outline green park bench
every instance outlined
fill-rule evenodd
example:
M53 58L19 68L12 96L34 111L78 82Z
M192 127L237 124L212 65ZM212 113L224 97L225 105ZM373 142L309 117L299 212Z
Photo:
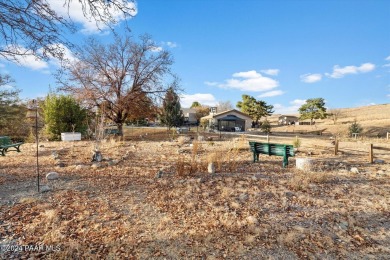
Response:
M105 136L110 135L119 135L119 130L117 129L112 128L108 128L104 130L104 134Z
M0 147L1 155L4 156L5 156L5 153L9 151L7 150L10 148L16 148L14 149L18 152L20 152L20 145L24 144L22 143L24 142L15 143L14 144L8 136L0 136Z
M278 156L283 156L283 167L285 168L288 164L288 158L294 156L294 152L293 145L278 144L268 143L253 142L249 142L250 148L253 153L253 162L259 161L259 154L265 154L271 156L271 155Z

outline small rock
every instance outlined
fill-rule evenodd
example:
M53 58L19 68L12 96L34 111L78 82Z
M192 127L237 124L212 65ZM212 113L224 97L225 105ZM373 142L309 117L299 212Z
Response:
M340 229L347 230L348 228L348 222L340 222L339 225Z
M90 166L93 168L98 168L102 167L101 163L97 162L98 163L94 163Z
M383 175L386 173L382 170L380 170L375 173L378 175Z
M213 174L215 173L215 167L214 162L213 164L212 162L208 164L208 173Z
M81 165L77 165L75 169L78 170L84 169L88 167L89 166L85 165L79 164Z
M244 193L240 194L238 199L243 202L247 200L248 200L249 196L247 193Z
M59 156L58 153L56 151L53 151L51 155L53 159L57 160L58 158L59 160Z
M55 180L59 178L59 174L56 172L50 172L46 175L46 179L49 180Z
M43 193L48 192L52 190L51 188L45 185L44 186L40 186L40 192Z
M117 165L119 162L120 161L116 159L114 160L109 160L108 163L109 166Z
M56 165L57 167L62 168L66 166L65 163L61 162L58 162Z
M94 151L93 154L92 161L101 162L103 159L103 157L100 151Z
M253 225L257 225L258 223L258 219L256 217L252 216L248 216L246 219L248 223L248 224Z
M162 172L161 170L157 172L155 176L155 178L162 178L163 174L163 170Z
M286 192L285 194L287 198L291 198L295 196L296 195L292 192Z
M196 182L199 183L204 183L205 181L205 179L201 178L196 179Z
M353 166L350 170L350 172L357 174L359 174L359 172L358 168L354 167Z
M385 163L384 160L379 159L375 159L374 162L374 163L379 164L384 164Z

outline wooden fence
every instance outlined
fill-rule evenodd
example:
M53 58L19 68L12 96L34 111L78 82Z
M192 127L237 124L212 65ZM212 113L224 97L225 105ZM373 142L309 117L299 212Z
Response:
M368 161L369 163L373 163L374 155L374 150L390 151L390 148L386 147L375 146L372 144L368 144ZM339 150L339 141L337 140L335 141L334 150L334 155L337 155Z

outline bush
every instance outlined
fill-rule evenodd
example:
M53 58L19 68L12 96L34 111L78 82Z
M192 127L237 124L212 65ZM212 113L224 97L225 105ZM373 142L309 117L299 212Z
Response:
M350 125L348 131L349 129L349 136L352 136L353 133L357 133L360 134L363 130L363 129L360 124L357 123L356 118L353 123Z
M260 129L267 134L271 133L271 127L272 129L271 125L268 120L266 120L261 124Z
M49 94L46 98L43 105L43 109L46 131L50 139L59 140L62 132L81 132L82 134L86 133L87 126L86 122L87 116L87 111L81 107L73 97L61 95Z
M301 141L299 137L297 135L293 142L293 143L294 148L298 148L297 149L301 146Z

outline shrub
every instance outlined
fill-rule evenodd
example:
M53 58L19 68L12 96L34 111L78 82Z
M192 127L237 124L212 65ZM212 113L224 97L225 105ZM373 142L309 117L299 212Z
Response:
M265 120L260 127L261 130L267 134L271 133L271 127L272 129L271 125L268 120Z
M297 149L301 146L301 141L299 137L297 135L293 142L293 143L294 148L298 148Z
M46 98L43 105L44 118L46 126L46 131L50 138L51 139L56 140L60 139L61 133L64 132L80 132L83 134L85 134L87 128L86 123L87 115L87 111L81 107L73 97L61 95L49 94Z
M356 118L353 123L350 125L348 131L349 129L349 134L351 137L353 133L357 133L360 134L363 130L363 129L360 124L357 123Z

